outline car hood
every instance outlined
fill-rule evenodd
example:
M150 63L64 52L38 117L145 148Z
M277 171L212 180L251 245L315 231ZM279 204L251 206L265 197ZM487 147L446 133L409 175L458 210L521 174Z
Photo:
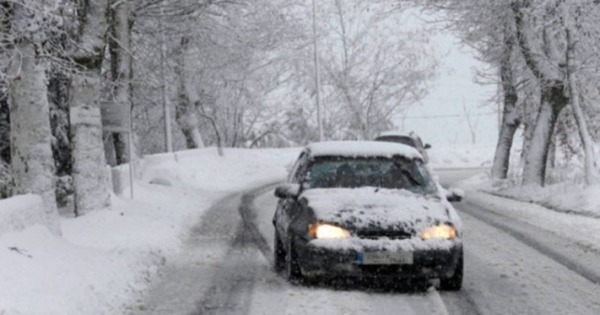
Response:
M459 223L452 206L446 201L438 198L416 194L406 190L384 189L378 189L371 187L352 189L337 188L329 189L311 189L303 192L299 199L313 211L316 220L338 224L346 228L354 230L401 230L414 233L433 224L449 222L458 227Z

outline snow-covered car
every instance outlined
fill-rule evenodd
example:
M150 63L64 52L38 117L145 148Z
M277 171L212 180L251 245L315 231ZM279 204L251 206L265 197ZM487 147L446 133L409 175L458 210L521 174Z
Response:
M378 141L383 141L390 142L399 143L411 146L417 149L422 156L425 163L429 162L428 154L426 150L431 148L431 144L423 144L422 140L416 133L412 131L407 134L396 131L388 131L380 134L373 140Z
M463 268L462 223L454 208L439 192L438 185L429 173L419 153L413 148L405 145L370 141L340 141L313 143L304 148L293 167L286 183L276 187L275 194L279 199L273 222L275 227L274 244L274 263L276 271L284 271L289 280L334 278L347 276L361 279L414 280L424 282L437 277L443 290L458 290L462 287Z

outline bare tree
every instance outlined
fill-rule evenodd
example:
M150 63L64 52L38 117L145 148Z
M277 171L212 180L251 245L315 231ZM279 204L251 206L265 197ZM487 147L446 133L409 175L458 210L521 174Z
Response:
M469 132L471 136L471 143L473 144L477 143L477 134L478 116L475 120L471 114L471 112L463 102L463 111L465 115L465 120L466 118L468 129L469 127Z
M478 54L478 58L492 65L497 71L496 81L501 88L501 97L497 100L502 106L502 111L499 134L492 169L492 177L498 179L506 179L509 169L510 155L516 132L521 125L530 126L529 116L524 116L524 112L529 112L529 106L535 106L535 102L531 102L531 94L537 85L529 83L529 71L525 66L518 48L514 18L509 1L490 1L486 2L453 0L427 2L427 7L444 11L443 26L455 30L465 44L473 48ZM523 145L527 146L531 143L525 140Z
M500 60L499 68L503 99L503 110L500 130L498 140L491 172L493 178L500 179L506 179L508 173L510 157L514 136L521 123L521 117L518 106L518 94L516 84L517 77L513 68L514 48L515 42L514 34L511 30L510 25L505 25L503 34L504 39L503 44L505 49Z
M198 127L198 119L196 107L197 103L200 102L198 94L195 90L196 86L190 81L189 76L190 68L188 46L189 48L189 37L183 36L181 40L180 46L176 53L177 62L174 71L177 76L177 84L178 100L175 107L176 116L176 120L186 140L187 149L200 148L205 147Z
M546 60L555 62L557 45L550 33L556 31L553 24L543 18L535 21L542 22L542 38L533 38L528 31L535 27L526 24L526 17L540 17L534 12L526 12L532 9L527 2L519 5L516 1L513 5L518 42L520 50L527 65L534 75L538 78L541 90L541 97L540 106L535 125L530 149L526 158L523 173L523 185L529 184L544 185L548 152L555 124L561 111L568 104L569 99L565 92L565 82L562 74L564 63L551 67L541 64ZM532 51L532 45L536 39L539 44L538 48L543 51L539 54Z
M433 76L437 67L437 62L433 55L427 48L427 35L423 30L415 29L399 32L397 25L409 25L404 20L405 16L387 1L372 3L340 1L335 1L329 15L328 27L334 31L323 35L319 43L323 46L321 56L326 75L323 80L326 97L325 102L329 107L339 105L336 116L341 115L346 124L341 129L347 131L342 137L369 139L379 132L392 127L391 118L403 107L414 103L426 95L429 81Z
M482 2L447 0L427 2L432 8L447 10L451 26L459 31L464 41L476 49L484 60L498 67L503 91L504 110L503 121L493 167L493 177L505 179L508 169L508 156L515 131L521 123L524 127L524 137L522 155L523 168L522 184L544 185L550 149L557 119L568 103L577 105L582 100L591 105L597 101L597 83L593 89L588 82L597 82L598 62L589 62L596 59L598 48L598 4L591 0L577 2L561 1L498 1ZM582 109L576 119L580 122L593 121L584 117L593 111ZM575 51L567 38L570 26L570 35L577 34L578 38L574 41L580 48ZM572 23L574 17L582 19L581 23ZM587 93L576 92L583 87ZM584 62L585 66L577 65Z
M572 33L582 27L578 20L578 15L582 14L582 7L575 3L574 18L570 19L566 19L565 32L567 48L566 49L566 68L569 94L574 117L577 124L579 134L584 150L584 163L585 183L587 187L594 184L597 177L595 161L595 157L592 138L589 132L583 109L580 102L581 96L579 90L581 84L577 78L578 65L577 64L578 60L577 39L574 39Z

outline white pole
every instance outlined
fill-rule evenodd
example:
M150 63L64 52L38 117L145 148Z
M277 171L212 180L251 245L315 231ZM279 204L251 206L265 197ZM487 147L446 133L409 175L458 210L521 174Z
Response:
M128 135L128 140L129 162L129 169L130 189L130 198L134 200L134 165L133 142L132 118L132 105L130 101L129 103L129 120L128 125L129 123L128 130L129 128Z
M319 141L323 141L323 130L321 114L320 97L320 76L319 67L318 48L317 41L316 18L316 9L315 0L312 0L313 20L313 34L314 54L315 76L315 91L316 89L315 100L316 104L318 125L319 133Z

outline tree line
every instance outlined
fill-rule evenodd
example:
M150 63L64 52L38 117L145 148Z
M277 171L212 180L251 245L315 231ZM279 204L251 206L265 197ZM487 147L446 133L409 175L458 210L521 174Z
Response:
M29 192L43 196L49 216L55 216L58 207L70 205L75 216L110 205L107 164L113 166L128 163L145 154L209 146L224 147L275 147L299 145L318 140L315 98L313 41L319 45L324 134L327 139L369 139L379 132L392 127L394 115L426 95L439 61L427 43L428 32L420 27L397 28L408 18L396 0L363 1L337 0L318 2L313 28L311 0L11 0L0 2L0 199Z
M275 147L301 145L318 139L314 75L313 44L318 43L321 79L323 133L326 139L369 139L381 131L392 129L394 115L426 96L440 60L429 43L430 30L410 24L409 1L385 0L370 1L348 0L319 1L313 26L311 1L259 0L0 0L0 198L31 192L43 196L50 215L70 203L76 216L110 205L107 165L125 164L145 154L207 146L226 147ZM489 78L501 86L502 122L492 170L493 178L506 179L509 175L510 152L518 130L523 130L522 165L513 166L524 184L545 185L548 169L574 156L581 156L586 182L592 185L597 174L593 145L600 136L598 125L599 15L598 1L530 0L492 1L474 0L428 0L415 5L444 14L443 21L496 70Z
M600 67L600 3L596 0L527 0L483 1L441 0L427 2L427 8L437 12L442 11L447 17L444 23L459 34L463 42L476 49L480 58L492 65L495 72L491 80L499 84L501 91L499 102L503 105L501 126L492 169L492 176L497 179L506 179L509 172L510 154L517 130L523 129L521 164L513 167L523 185L546 185L548 171L555 167L565 167L574 171L575 165L557 165L559 156L572 163L574 155L580 157L586 185L594 184L598 175L594 150L594 145L600 137L598 114L599 89L598 78Z

